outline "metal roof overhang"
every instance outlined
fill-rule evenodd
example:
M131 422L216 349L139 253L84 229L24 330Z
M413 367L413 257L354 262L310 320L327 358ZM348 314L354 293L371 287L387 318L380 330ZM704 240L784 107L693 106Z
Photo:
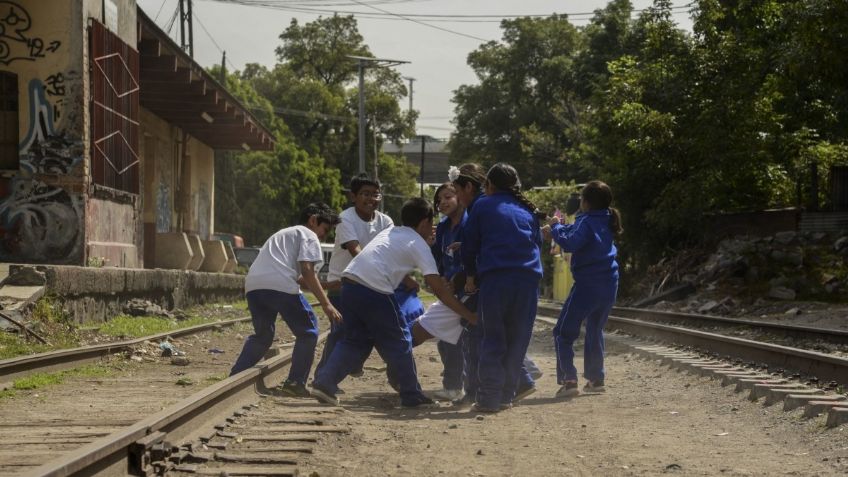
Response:
M237 100L206 71L169 38L139 7L138 11L139 31L138 49L140 57L140 105L216 150L272 150L274 143L273 134L265 127Z

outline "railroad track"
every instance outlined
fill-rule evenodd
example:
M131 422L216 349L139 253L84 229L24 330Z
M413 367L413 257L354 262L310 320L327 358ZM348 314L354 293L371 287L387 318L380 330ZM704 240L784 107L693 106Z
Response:
M232 326L250 321L249 317L237 319L222 321L200 325L130 340L61 350L35 354L10 359L0 360L0 383L8 383L20 377L36 372L45 372L56 371L73 368L114 354L124 352L133 348L146 341L158 341L168 337L178 338L203 332Z
M837 330L836 336L828 336L831 330L813 329L801 327L727 318L679 314L616 307L608 322L607 329L615 329L637 337L655 339L681 346L688 346L702 350L705 354L753 365L766 365L771 369L778 369L817 378L821 382L834 381L842 386L848 384L848 359L824 353L747 339L662 323L662 321L672 321L676 323L687 323L689 319L702 325L709 322L711 327L719 324L735 326L749 326L768 329L773 333L802 333L808 333L808 338L817 334L835 341L840 339L844 332ZM540 320L555 324L560 311L560 306L539 303ZM627 313L630 317L618 316Z
M312 445L322 433L347 431L331 424L332 418L341 409L299 405L303 401L280 407L278 394L272 387L282 381L292 355L288 352L267 359L250 369L211 385L157 412L122 420L114 420L114 413L106 411L104 416L109 422L93 420L89 432L54 421L41 424L51 431L35 441L5 436L2 448L13 452L20 457L20 451L13 448L23 446L31 453L39 453L30 444L50 447L49 451L41 450L45 463L36 467L24 465L17 467L0 465L0 474L31 476L104 475L153 475L169 471L171 475L255 475L280 476L297 475L296 464L300 455L311 452ZM4 423L4 431L19 429L33 424L29 422ZM140 399L127 399L137 404L144 401L143 392ZM47 461L47 455L58 453L58 457ZM319 338L319 343L327 339L325 332Z

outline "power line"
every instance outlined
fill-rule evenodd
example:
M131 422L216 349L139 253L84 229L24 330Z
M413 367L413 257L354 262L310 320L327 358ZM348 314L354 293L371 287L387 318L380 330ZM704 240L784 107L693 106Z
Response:
M196 11L194 11L193 14L194 17L197 21L201 28L206 34L215 47L218 49L219 53L224 53L223 49L217 42L198 16ZM229 65L235 70L238 69L228 57L226 60Z
M345 10L340 10L332 8L316 8L318 4L302 2L283 2L267 0L206 0L222 3L228 3L261 8L265 8L300 13L323 14L347 14L367 19L380 19L414 21L411 19L419 19L431 22L472 23L498 23L504 20L520 18L546 18L556 14L565 15L571 19L576 20L589 19L597 14L597 11L589 12L554 12L546 14L504 14L500 15L480 14L399 14L375 8L371 5L353 0L356 4L377 10L377 12L369 12ZM693 2L683 5L671 7L672 13L682 13L691 8ZM640 9L632 9L630 13L641 13L654 9L651 7Z
M357 4L391 15L425 26L456 35L485 42L489 41L489 40L472 35L445 28L427 23L408 17L381 9L381 8L362 2L358 0L352 0Z
M159 16L162 11L164 6L167 1L168 0L163 0L154 18L154 22L157 20Z

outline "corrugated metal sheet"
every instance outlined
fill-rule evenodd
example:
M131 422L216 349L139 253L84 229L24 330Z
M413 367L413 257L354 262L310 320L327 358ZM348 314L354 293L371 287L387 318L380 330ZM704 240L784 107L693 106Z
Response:
M818 232L829 232L848 231L848 212L804 212L801 216L799 227L799 231Z
M139 189L139 53L108 30L100 23L92 19L89 26L91 86L91 138L92 176L95 184L137 194Z

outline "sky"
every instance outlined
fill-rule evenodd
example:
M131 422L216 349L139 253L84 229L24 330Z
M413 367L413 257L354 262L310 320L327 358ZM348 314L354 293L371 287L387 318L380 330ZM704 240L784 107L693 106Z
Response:
M497 18L489 18L484 22L440 22L419 19L423 24L390 15L379 18L367 18L367 14L381 14L380 10L398 15L493 15L498 16L568 14L575 25L585 25L591 16L591 12L606 5L606 0L521 0L262 0L263 4L293 8L319 8L323 10L356 11L366 15L357 15L359 29L371 51L376 57L403 60L410 63L395 67L403 76L415 78L413 93L414 109L419 110L418 133L447 139L453 129L451 121L454 112L453 93L460 85L478 83L475 74L466 63L467 55L486 41L501 39L501 31ZM204 67L221 63L222 50L226 50L228 69L242 69L246 63L258 63L271 68L276 62L275 49L280 43L279 36L295 17L301 24L317 19L321 13L292 12L273 8L239 4L233 0L193 0L195 60ZM141 7L165 31L178 6L178 0L137 0ZM686 9L681 8L674 18L682 28L692 28ZM651 6L652 0L632 0L635 10ZM171 38L179 39L179 21L171 28ZM685 0L675 0L673 5L681 7L689 3Z

